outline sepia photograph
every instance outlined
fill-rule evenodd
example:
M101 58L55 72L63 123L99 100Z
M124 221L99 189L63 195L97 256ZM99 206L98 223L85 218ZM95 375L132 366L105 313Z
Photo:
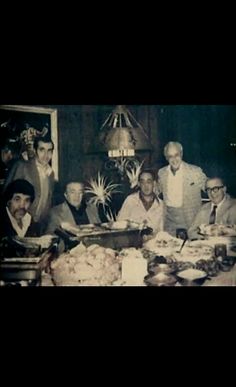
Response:
M1 154L0 183L1 206L0 211L0 287L205 287L216 286L233 287L236 283L236 105L143 105L0 105Z
M27 160L34 157L35 153L33 147L34 137L51 137L55 145L54 152L51 162L55 175L55 178L58 179L58 142L57 113L56 109L49 109L32 106L0 105L0 128L1 132L0 141L2 155L1 160L1 184L4 184L4 164L8 167L8 163L21 158Z

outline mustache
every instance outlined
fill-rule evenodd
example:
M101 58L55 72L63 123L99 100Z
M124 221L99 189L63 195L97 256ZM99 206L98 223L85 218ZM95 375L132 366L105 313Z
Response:
M18 209L20 210L15 210L14 212L14 216L16 214L22 215L25 215L27 211L24 209Z

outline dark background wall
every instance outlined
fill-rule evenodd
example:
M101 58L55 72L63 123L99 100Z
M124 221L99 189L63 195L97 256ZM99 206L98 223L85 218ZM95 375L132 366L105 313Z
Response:
M151 165L158 169L166 164L163 154L163 147L168 141L173 140L181 142L184 148L184 160L202 167L208 176L220 174L224 176L231 194L236 196L236 173L235 169L236 153L236 147L229 144L236 143L236 106L227 105L125 105L147 132L150 137L153 148L153 153L140 154L140 158L146 158L145 165ZM45 105L44 107L56 108L58 112L59 163L59 169L60 185L72 179L86 179L97 174L98 170L102 169L105 156L91 153L96 147L97 142L96 137L101 126L105 119L115 106L111 105Z

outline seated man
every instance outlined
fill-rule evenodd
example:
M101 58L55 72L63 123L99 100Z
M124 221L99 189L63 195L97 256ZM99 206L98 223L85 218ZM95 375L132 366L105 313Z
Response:
M189 239L201 239L201 235L199 235L199 227L203 224L218 224L231 225L236 224L236 200L232 198L226 193L227 189L221 177L215 177L207 179L206 184L206 191L210 200L210 202L203 204L201 208L197 214L191 226L188 231Z
M163 208L164 208L162 200L159 199L154 192L156 184L155 173L150 169L145 169L140 172L138 180L139 191L128 196L125 200L118 215L117 220L131 220L138 223L143 223L152 228L155 233L163 230Z
M0 237L12 236L16 236L22 237L35 235L36 231L34 228L32 221L32 217L28 211L35 198L35 194L33 186L27 181L22 179L17 179L9 184L4 194L3 199L3 206L0 212Z
M60 227L61 223L64 222L69 223L74 226L82 224L97 223L101 222L99 218L98 213L96 206L91 205L86 203L83 197L84 193L84 184L80 182L69 182L66 186L64 194L66 200L63 203L52 208L49 213L49 217L47 226L46 231L47 234L54 234L55 230Z

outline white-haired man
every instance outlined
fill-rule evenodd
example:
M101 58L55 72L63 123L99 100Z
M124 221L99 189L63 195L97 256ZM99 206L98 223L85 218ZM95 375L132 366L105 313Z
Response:
M48 222L46 230L47 234L54 234L55 230L60 227L61 223L64 222L71 224L73 226L84 224L95 223L101 223L96 206L88 203L87 204L84 198L84 184L79 181L72 181L66 184L64 195L65 199L63 203L56 206L51 209L49 213Z
M206 176L203 172L201 168L187 163L183 161L183 147L179 142L172 142L167 143L164 149L164 155L169 164L169 165L160 169L158 173L159 188L163 195L163 199L166 207L164 226L164 230L168 232L172 235L176 235L176 229L181 228L189 229L195 216L201 207L201 190L205 189Z

